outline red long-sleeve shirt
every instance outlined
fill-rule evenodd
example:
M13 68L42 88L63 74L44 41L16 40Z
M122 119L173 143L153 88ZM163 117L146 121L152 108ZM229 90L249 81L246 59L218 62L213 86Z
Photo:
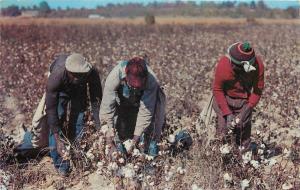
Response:
M228 57L224 56L220 58L220 59L216 67L215 72L215 76L213 84L213 94L217 103L221 110L224 116L232 113L228 105L226 100L225 95L234 98L248 99L248 103L250 107L255 107L259 101L264 87L264 66L260 57L257 57L254 65L253 66L257 69L248 73L242 71L239 73L233 70L233 67Z

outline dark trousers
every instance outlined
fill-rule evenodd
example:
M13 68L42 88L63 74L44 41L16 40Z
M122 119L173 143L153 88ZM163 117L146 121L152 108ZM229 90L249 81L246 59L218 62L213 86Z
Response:
M248 147L251 140L250 138L251 136L251 123L252 113L250 113L246 118L244 121L241 121L241 125L237 126L233 132L234 138L235 136L235 141L237 145L241 145L245 147ZM213 107L217 115L217 124L216 135L220 138L224 140L229 138L228 132L229 130L226 126L226 120L224 116L223 118L222 112L214 99L213 103ZM236 116L240 113L244 106L248 105L248 101L245 99L235 99L228 96L226 96L227 103L229 107L233 113L234 116Z

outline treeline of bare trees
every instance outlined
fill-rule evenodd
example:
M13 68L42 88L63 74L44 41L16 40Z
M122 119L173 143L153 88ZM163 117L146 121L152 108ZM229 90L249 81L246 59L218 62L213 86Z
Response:
M270 18L299 18L299 7L291 7L284 9L270 8L262 1L241 2L237 3L236 1L224 1L220 3L210 2L205 2L198 4L192 1L186 2L181 1L170 3L165 2L161 3L156 2L145 5L140 3L112 4L109 4L105 6L98 6L94 9L88 9L84 8L78 9L69 8L63 9L59 7L55 9L50 9L49 5L45 1L40 3L38 6L28 7L11 6L0 10L3 16L18 16L24 11L30 10L39 11L39 16L46 17L87 17L92 14L96 14L105 17L132 17L144 16L148 14L159 16L189 16L212 17L223 17L242 18L240 17L253 18L261 17Z

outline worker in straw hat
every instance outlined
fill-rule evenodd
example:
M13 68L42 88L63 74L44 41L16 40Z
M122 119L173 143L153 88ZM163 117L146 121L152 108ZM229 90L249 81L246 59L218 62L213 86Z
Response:
M103 95L103 100L100 109L100 118L102 122L106 123L108 130L106 136L107 144L111 145L112 149L117 148L121 149L119 144L129 139L133 142L132 144L139 148L143 147L144 151L153 156L156 156L158 152L158 148L157 143L160 141L161 133L165 118L165 96L160 87L158 80L152 70L149 66L145 58L135 57L129 60L122 61L114 67L108 76L105 83Z
M67 55L59 55L50 66L50 74L47 81L46 92L41 100L33 118L32 125L32 131L25 134L24 141L16 150L18 152L24 153L28 155L28 150L37 149L39 150L49 145L50 150L50 156L52 157L54 165L61 175L68 175L70 168L70 161L65 156L68 151L66 149L66 144L80 139L83 133L84 121L84 114L87 108L88 99L87 94L89 89L90 100L92 109L93 117L96 127L100 127L99 110L102 97L102 90L101 83L98 71L80 54L76 53L74 53ZM67 113L69 113L68 122L68 126L63 129L63 125L67 117ZM69 112L67 110L68 106L70 108Z
M238 42L231 45L228 49L227 55L221 57L216 67L213 85L213 99L214 97L213 107L217 114L217 119L218 123L217 128L217 135L225 141L228 132L233 132L237 144L248 148L250 143L251 127L251 118L253 109L259 101L264 88L264 66L260 57L256 55L254 50L248 42Z

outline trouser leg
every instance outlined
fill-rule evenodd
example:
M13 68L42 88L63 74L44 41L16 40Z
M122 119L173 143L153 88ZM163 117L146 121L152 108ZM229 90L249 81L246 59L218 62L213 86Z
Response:
M56 149L56 140L54 136L54 134L50 129L49 140L50 155L53 161L55 168L59 169L61 172L65 172L65 173L69 172L70 165L70 161L68 160L63 160L61 156L58 153ZM61 93L59 97L57 109L60 122L63 122L67 109L67 105L69 101L68 97L65 94ZM62 133L61 128L59 132L61 135Z

